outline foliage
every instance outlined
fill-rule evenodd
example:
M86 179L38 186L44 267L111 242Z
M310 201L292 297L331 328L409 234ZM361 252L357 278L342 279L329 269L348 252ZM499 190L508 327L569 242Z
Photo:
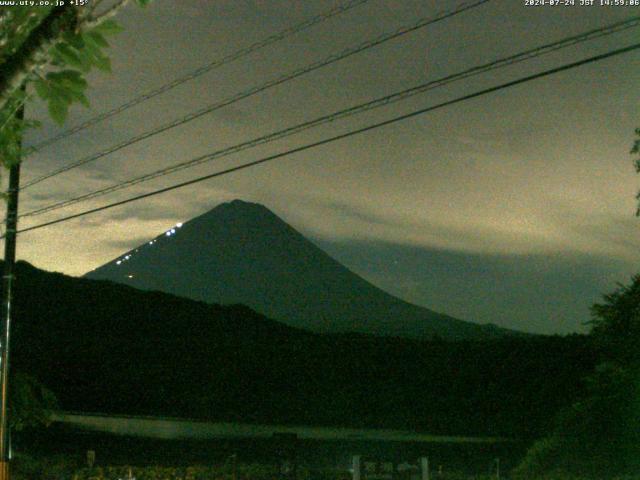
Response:
M626 366L637 365L640 361L640 351L638 347L640 340L640 274L632 278L631 284L627 286L621 285L612 293L604 296L604 303L596 304L592 307L592 334L599 344L606 359Z
M640 128L635 129L635 133L638 138L635 140L630 153L633 155L640 155ZM637 173L640 173L640 156L634 160L634 166ZM639 203L639 205L636 211L636 216L640 216L640 192L635 196Z
M26 428L31 428L49 424L51 411L57 408L57 400L53 393L34 377L22 372L16 372L10 383L11 388L10 393L9 404L10 408L9 417L12 430L16 431L20 431Z
M147 466L99 466L91 468L78 468L78 459L59 456L38 461L32 458L18 458L14 463L15 467L11 476L17 480L25 480L35 478L46 480L56 480L60 478L68 478L78 480L126 480L130 476L136 480L232 480L233 476L222 467L196 465L184 467ZM238 466L237 480L274 480L281 477L273 466L262 464L242 464ZM297 480L305 480L321 478L325 480L347 480L352 477L348 471L320 471L301 468L297 475ZM439 480L494 480L496 475L471 475L452 472L439 474L432 474L432 478ZM587 477L558 472L536 477L537 480L587 480ZM640 480L640 475L615 476L611 480Z
M564 410L556 418L554 432L533 445L514 473L520 478L571 478L569 474L580 474L593 478L608 478L640 471L640 348L640 275L634 275L629 285L619 285L615 291L604 296L603 302L592 306L591 335L599 349L600 362L587 378L587 395ZM634 131L637 136L630 153L634 155L640 154L640 127ZM640 174L640 158L635 158L634 165L636 172ZM640 217L640 205L635 214ZM640 192L636 197L640 203Z
M245 307L210 305L158 292L144 292L110 282L89 280L44 272L19 261L15 300L14 364L45 379L65 410L164 416L225 421L411 429L436 434L531 436L543 433L553 415L565 400L576 398L582 387L579 373L591 370L594 352L584 336L511 338L472 342L426 342L359 335L318 335L292 328L262 316Z
M79 103L88 107L86 74L94 68L110 72L111 66L105 50L109 45L107 37L121 31L121 27L110 17L126 4L128 0L120 0L104 12L97 14L94 10L98 2L92 2L82 7L74 6L67 3L63 6L24 6L5 10L0 15L0 95L0 160L8 168L24 157L20 140L27 129L35 127L39 123L29 119L17 118L16 112L34 95L46 102L50 116L56 123L63 124L73 103ZM135 0L138 5L145 6L151 0Z
M555 471L599 478L609 478L615 475L629 474L640 470L640 358L637 346L640 339L640 275L636 275L629 286L621 286L612 293L604 296L604 302L592 307L592 335L600 351L600 362L587 379L587 396L563 410L556 420L556 426L552 434L536 443L530 450L516 472L524 478L533 478L546 472Z
M57 455L43 458L22 453L18 453L12 461L11 472L11 478L14 480L50 480L71 479L74 472L79 471L82 467L82 460L79 456L63 455Z
M64 124L70 105L76 101L88 107L89 103L85 95L87 84L84 75L94 68L109 72L111 68L110 60L102 50L109 46L105 37L120 32L121 28L114 20L108 20L87 31L67 31L60 40L53 45L49 51L52 69L43 76L37 75L33 82L34 87L39 97L47 102L51 118L59 124Z
M3 164L8 168L20 162L22 154L21 149L21 139L24 133L30 128L37 127L39 122L17 118L16 114L22 104L25 102L27 94L24 90L19 90L10 100L7 104L6 108L0 111L0 154Z
M58 456L40 459L21 455L14 462L12 477L16 480L30 480L36 478L43 480L57 480L61 478L80 480L126 480L130 476L136 480L233 480L233 475L227 468L217 466L194 465L185 467L149 466L96 466L92 468L81 467L81 459L73 456ZM274 480L280 477L275 467L267 464L239 464L237 470L237 480ZM350 480L351 472L338 470L310 470L304 467L299 467L297 480L321 479L326 480ZM452 472L432 473L432 478L439 480L495 480L495 474L475 475ZM588 480L587 477L559 472L552 472L535 478L538 480ZM615 476L610 480L640 480L640 475Z
M77 458L55 457L36 460L32 458L20 459L16 463L17 479L37 478L45 480L63 478L73 478L77 480L117 480L128 479L130 474L135 480L233 480L232 474L223 467L211 466L196 466L178 467L156 466L95 466L91 468L80 467ZM277 469L270 465L248 464L240 464L237 470L237 480L272 480L278 477ZM299 480L309 480L308 471L302 471ZM334 475L330 480L341 480L340 475Z

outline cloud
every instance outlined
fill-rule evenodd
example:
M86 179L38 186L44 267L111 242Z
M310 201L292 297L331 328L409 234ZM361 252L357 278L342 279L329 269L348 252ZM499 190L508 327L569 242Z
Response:
M635 272L634 265L613 258L591 255L562 253L551 255L475 254L381 242L354 240L329 241L316 238L315 242L337 259L379 287L409 301L461 318L482 323L495 323L502 326L537 333L587 332L591 305L602 300L602 295L615 289L618 282L626 284Z
M489 291L501 282L486 262L465 262L456 258L543 258L561 262L563 256L584 256L636 265L640 258L634 213L637 182L628 153L637 121L635 107L639 88L632 55L529 83L281 159L273 163L26 234L19 240L19 255L39 266L78 275L119 255L122 249L236 197L263 203L301 231L327 242L354 242L375 257L380 251L365 246L382 243L439 252L459 266L449 269L466 278L464 264ZM22 192L21 212L79 195L300 122L541 44L623 19L623 9L583 9L578 16L572 10L524 9L516 2L482 7L371 50L126 149ZM73 108L69 125L76 125L196 68L318 13L322 6L301 1L283 10L284 3L265 3L252 10L243 2L197 2L197 7L159 0L149 9L129 9L121 19L126 30L112 40L113 75L96 72L89 76L92 110ZM211 72L46 149L24 162L23 182L236 93L434 11L437 2L394 2L386 4L373 2L242 60ZM20 220L23 227L125 198L399 115L534 71L605 51L634 38L629 31L472 79L259 148L37 218ZM466 312L456 297L442 295L439 309ZM28 144L61 131L46 120L42 130L33 133ZM396 273L392 284L407 284L406 294L421 285ZM47 117L43 104L30 105L29 116ZM541 260L521 274L530 279L545 264ZM593 274L593 285L614 266L608 270L582 269ZM501 308L496 294L492 306ZM554 295L538 291L543 299ZM384 277L386 270L370 273Z
M129 237L126 239L111 239L105 242L105 247L121 253L128 251L139 245L143 244L149 240L149 236L140 236L136 237Z

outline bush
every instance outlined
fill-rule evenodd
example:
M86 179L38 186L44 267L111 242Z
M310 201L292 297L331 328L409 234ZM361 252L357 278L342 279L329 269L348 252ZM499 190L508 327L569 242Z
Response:
M14 480L64 480L72 478L73 474L82 464L82 458L73 456L63 456L61 455L43 458L37 458L27 455L22 454L16 456L11 463L11 478Z

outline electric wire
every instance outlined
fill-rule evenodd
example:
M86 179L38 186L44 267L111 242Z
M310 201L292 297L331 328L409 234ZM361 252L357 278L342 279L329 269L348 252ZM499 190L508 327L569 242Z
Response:
M164 168L91 192L26 212L21 217L35 216L101 196L147 181L245 150L281 139L330 122L394 103L442 86L496 69L503 68L596 38L616 33L624 29L640 26L640 16L628 20L585 32L581 34L544 45L434 80L360 104L256 138Z
M140 200L217 177L225 175L262 164L297 153L379 128L442 108L504 89L575 68L584 65L595 62L640 49L640 42L632 45L557 67L481 90L447 101L357 129L275 154L263 158L176 184L88 210L22 229L16 233L23 233L43 228Z
M213 61L167 83L155 89L140 95L108 111L102 113L61 133L30 147L33 152L48 146L76 133L116 115L132 107L157 96L213 70L230 63L295 34L301 32L333 17L346 12L371 0L350 0L331 9L256 42L248 46Z
M410 24L343 50L318 61L312 63L259 85L207 106L180 118L126 140L92 155L87 156L63 166L49 173L25 183L21 188L23 190L41 182L96 160L134 144L189 122L227 106L304 75L371 48L419 29L459 14L488 2L492 0L476 0L461 4L457 8L439 13L434 16L424 17Z

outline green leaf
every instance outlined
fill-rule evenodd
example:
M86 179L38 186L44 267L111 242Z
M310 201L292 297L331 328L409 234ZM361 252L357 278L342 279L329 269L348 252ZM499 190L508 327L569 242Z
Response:
M58 72L54 72L47 74L46 79L62 88L71 92L83 92L87 87L87 83L80 72L73 70L65 70Z
M77 34L69 31L64 33L63 40L69 44L69 45L78 50L82 49L84 46L84 41L81 34Z
M90 50L88 42L83 49L79 51L79 58L82 66L80 67L83 72L90 72L93 62L92 60L93 56Z
M87 40L85 46L81 52L83 56L83 61L87 62L91 66L95 66L101 70L110 71L110 62L108 58L103 54L101 48L91 39L87 35L86 40Z
M64 94L59 97L69 104L73 103L74 100L78 101L82 104L87 107L89 106L89 102L87 98L84 94L85 86L81 88L69 88L62 84L62 89L64 90Z
M48 108L50 115L54 121L60 125L63 125L68 113L68 103L60 100L61 99L52 98L49 102Z
M98 55L94 57L94 61L93 62L95 66L99 69L107 72L111 72L111 62L109 58L103 55Z
M51 94L50 97L50 101L59 101L68 104L72 103L74 97L71 91L70 91L63 86L59 84L51 81L49 85Z
M144 8L145 7L152 1L150 0L136 0L137 5Z
M70 45L62 43L58 43L54 48L52 53L68 65L73 66L80 68L84 68L84 66L77 51L73 49Z
M109 46L109 44L102 34L98 32L94 31L89 31L85 36L86 39L87 37L92 41L98 46L104 48L110 47Z
M112 35L117 34L123 31L123 27L113 20L106 20L95 27L92 31L104 35Z
M90 106L90 103L88 99L83 93L79 93L76 98L77 98L80 103L87 108L91 107Z
M50 97L50 94L49 87L46 81L41 80L43 79L38 79L33 82L35 89L37 93L41 99L46 100Z
M68 81L73 82L84 81L81 73L75 70L67 69L61 71L55 72L51 72L47 74L47 79L54 81Z

